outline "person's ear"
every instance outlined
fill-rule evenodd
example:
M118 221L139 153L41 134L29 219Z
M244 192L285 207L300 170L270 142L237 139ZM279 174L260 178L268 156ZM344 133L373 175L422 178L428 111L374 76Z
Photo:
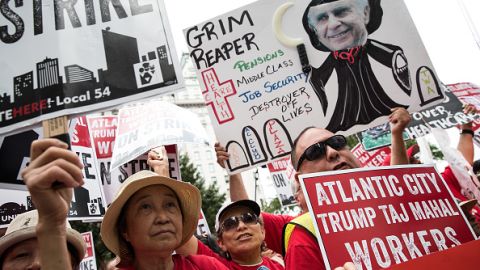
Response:
M124 239L126 242L130 242L128 235L126 232L122 232L122 235Z
M227 252L227 249L224 243L222 238L220 237L218 237L217 242L217 244L219 247L223 252Z
M366 26L369 22L370 18L370 7L367 5L364 10L364 22Z

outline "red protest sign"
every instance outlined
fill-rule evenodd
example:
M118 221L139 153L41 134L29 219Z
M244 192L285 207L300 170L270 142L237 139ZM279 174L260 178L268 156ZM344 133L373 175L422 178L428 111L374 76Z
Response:
M384 147L376 150L370 151L366 151L361 143L358 143L351 151L354 155L359 161L361 163L362 167L375 167L382 166L383 163L386 157L390 155L391 151L392 150L388 147Z
M358 269L383 269L437 251L447 249L475 239L472 232L449 190L433 166L419 165L421 166L384 167L376 169L360 169L304 175L300 176L302 186L316 229L318 239L326 267L342 265L347 261L353 261Z

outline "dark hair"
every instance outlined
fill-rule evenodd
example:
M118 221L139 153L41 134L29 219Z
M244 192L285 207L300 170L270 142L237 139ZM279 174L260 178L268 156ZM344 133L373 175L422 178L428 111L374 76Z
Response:
M472 167L474 174L478 174L480 171L480 160L476 160L473 164Z
M316 30L311 28L308 22L308 14L311 7L327 3L338 1L339 0L312 0L308 5L304 13L302 18L302 22L303 26L309 37L311 44L317 49L321 51L330 51L330 49L328 48L319 41L315 31ZM370 8L370 19L366 27L368 34L375 32L379 27L381 23L383 15L383 10L380 4L380 0L368 0L368 4Z
M296 156L295 151L299 140L303 135L307 131L310 129L315 128L317 128L313 126L309 126L302 130L295 140L294 140L292 149L290 155L291 153L291 162L293 166L295 169L296 171L297 167L296 160Z

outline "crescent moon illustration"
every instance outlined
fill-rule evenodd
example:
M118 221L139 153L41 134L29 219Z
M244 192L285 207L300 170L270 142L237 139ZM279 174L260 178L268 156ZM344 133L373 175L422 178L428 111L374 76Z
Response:
M290 7L294 5L294 3L292 2L286 2L277 8L273 16L273 23L272 21L273 30L277 39L284 45L288 47L295 47L300 44L304 42L302 38L293 38L286 35L282 30L282 20L285 13Z

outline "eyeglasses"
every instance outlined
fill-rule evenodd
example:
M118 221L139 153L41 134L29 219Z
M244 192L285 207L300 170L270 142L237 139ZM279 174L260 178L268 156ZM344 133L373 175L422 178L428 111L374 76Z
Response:
M247 225L251 225L256 224L259 222L258 217L256 214L250 213L245 213L239 216L233 216L228 218L223 221L221 226L220 229L221 232L225 231L229 231L235 229L239 226L240 221Z
M322 142L318 142L308 147L300 157L297 165L296 170L298 171L303 161L306 159L309 161L312 161L323 158L326 154L326 147L327 145L331 147L336 150L341 150L347 145L347 141L345 137L341 135L335 135Z

